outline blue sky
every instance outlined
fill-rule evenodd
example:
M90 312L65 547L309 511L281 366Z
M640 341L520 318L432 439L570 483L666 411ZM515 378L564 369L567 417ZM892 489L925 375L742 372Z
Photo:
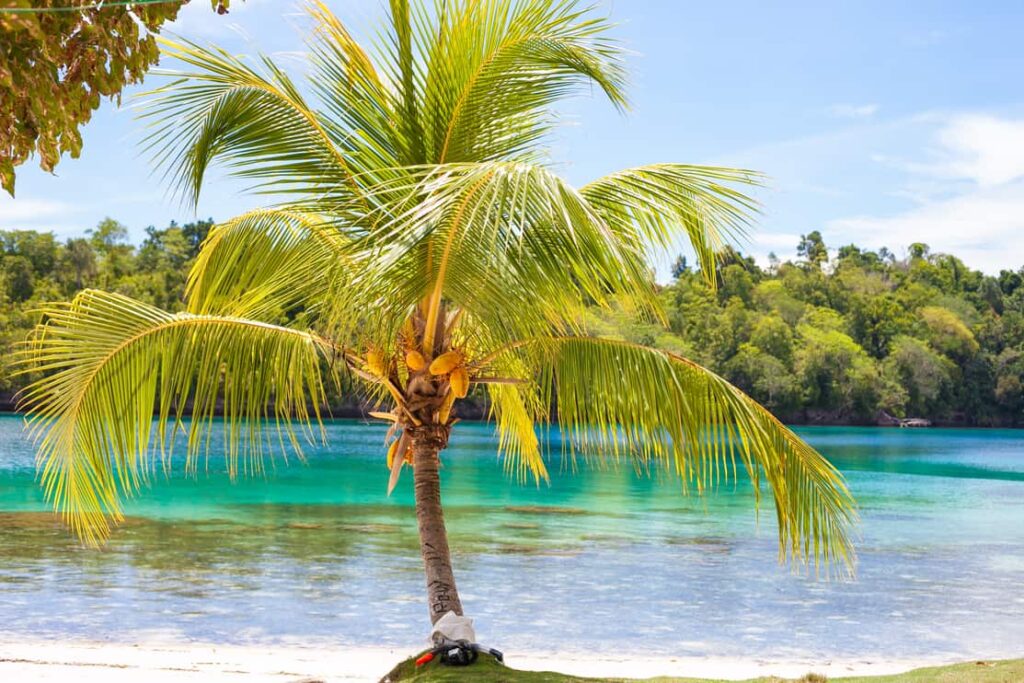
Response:
M1024 45L1024 2L983 2L753 2L703 3L687 0L603 0L600 8L620 24L616 33L632 51L632 111L624 117L598 97L579 97L563 106L566 122L550 145L558 171L578 183L618 168L659 161L723 164L757 169L770 175L769 186L757 194L765 209L749 242L740 247L762 259L772 250L783 258L791 257L800 234L820 229L831 248L852 242L875 248L886 245L899 254L916 240L962 256L971 266L991 272L1024 265ZM85 147L81 159L62 161L54 175L44 174L30 162L19 171L17 199L0 198L0 227L52 230L61 236L80 234L107 215L124 222L137 240L146 226L210 216L220 220L265 202L223 176L212 174L195 215L169 196L138 148L142 132L127 97L122 109L105 102L84 131ZM204 0L194 0L171 29L186 38L220 45L239 54L272 53L297 72L301 71L303 17L293 0L235 0L230 15L217 17ZM328 3L358 35L367 36L384 5L376 0L334 0Z

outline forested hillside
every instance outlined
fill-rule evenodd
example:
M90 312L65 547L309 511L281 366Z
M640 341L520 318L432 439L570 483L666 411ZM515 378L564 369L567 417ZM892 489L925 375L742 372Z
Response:
M872 424L883 414L927 417L938 423L986 426L1024 424L1024 269L988 276L970 269L954 255L931 253L925 244L910 245L904 259L885 249L875 252L848 245L830 253L817 231L801 240L797 262L771 262L766 270L737 252L726 252L717 275L718 289L712 291L682 257L675 263L673 284L661 288L669 327L637 320L626 311L591 311L591 332L675 350L714 369L753 395L786 421L798 423ZM130 245L125 227L109 218L82 237L61 241L48 233L0 230L0 407L7 407L23 379L10 376L9 352L37 320L33 310L40 302L70 298L85 286L117 291L171 310L180 309L188 268L212 222L206 221L149 230L141 245ZM335 406L341 413L355 404L338 399Z
M911 244L904 259L885 249L875 253L850 245L839 248L832 259L818 232L811 232L798 244L799 261L782 263L773 258L766 270L736 252L727 254L720 268L718 292L711 291L681 257L674 268L675 282L662 290L671 332L632 321L625 315L602 315L597 332L618 334L639 342L674 349L716 370L772 409L780 418L795 423L874 424L883 411L894 416L920 416L939 423L985 426L1022 424L1024 360L1024 269L992 277L970 269L954 255L932 253L925 244Z

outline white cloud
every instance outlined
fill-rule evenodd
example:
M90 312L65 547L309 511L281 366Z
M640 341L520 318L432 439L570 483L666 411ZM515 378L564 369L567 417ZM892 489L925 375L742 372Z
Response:
M752 236L752 243L758 247L756 253L772 251L793 251L800 240L800 235L792 233L760 232Z
M1003 119L988 115L967 115L954 118L940 134L940 142L952 158L938 169L951 177L969 179L983 186L993 186L1013 181L1024 176L1024 119Z
M887 216L863 216L831 220L827 226L827 234L848 235L861 244L875 248L883 246L904 246L914 242L923 242L932 246L933 250L953 253L972 266L989 272L1019 268L1024 260L1024 183L1013 183L997 188L985 188L941 200L925 203L906 211Z
M33 199L13 199L5 193L0 193L0 227L10 229L38 224L40 221L64 216L73 211L73 207L61 202Z
M857 105L845 103L843 104L834 104L827 109L831 115L839 118L858 119L868 118L874 115L879 109L879 105L872 103Z
M218 15L207 2L198 2L190 3L182 7L175 21L168 23L165 29L172 33L192 39L215 40L240 36L247 41L248 33L237 20L247 13L254 13L266 4L267 0L247 0L243 2L231 3L230 12L225 15Z
M916 200L916 206L886 215L863 215L834 219L827 223L827 231L873 247L903 245L915 242L926 242L935 250L952 252L973 266L991 272L1004 268L1018 269L1024 261L1024 119L1002 118L985 114L950 116L935 134L932 148L919 150L927 160L904 163L905 181L898 194Z

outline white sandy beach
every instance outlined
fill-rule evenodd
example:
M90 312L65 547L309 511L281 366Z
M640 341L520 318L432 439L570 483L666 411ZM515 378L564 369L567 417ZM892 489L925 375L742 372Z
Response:
M145 681L149 683L229 683L234 681L277 683L323 681L327 683L376 683L395 663L423 648L345 647L339 648L291 646L224 646L189 643L159 643L117 644L81 641L0 641L0 681L75 681L81 683L113 683ZM811 671L833 676L888 674L947 662L918 660L854 661L764 661L706 657L632 657L613 654L510 652L506 652L506 662L518 669L556 671L584 676L643 678L658 676L712 677L735 680L767 675L797 677Z

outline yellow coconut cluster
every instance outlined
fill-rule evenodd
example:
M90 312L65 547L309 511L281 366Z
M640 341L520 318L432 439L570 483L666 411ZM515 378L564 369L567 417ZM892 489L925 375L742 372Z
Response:
M440 355L430 363L429 370L432 375L439 376L448 375L451 392L456 398L463 398L467 395L469 386L469 375L465 363L465 359L462 353L456 349Z
M435 417L436 423L444 425L448 422L454 402L458 399L464 398L469 392L470 378L465 356L461 350L454 350L441 354L428 363L423 353L410 345L405 351L404 356L405 363L410 373L416 373L426 370L434 377L447 378L449 389ZM367 371L379 378L386 379L392 369L392 359L378 349L371 349L366 352L365 363ZM387 468L392 469L400 452L404 462L411 464L411 454L401 439L397 439L390 444L387 454ZM397 414L373 414L396 422Z

